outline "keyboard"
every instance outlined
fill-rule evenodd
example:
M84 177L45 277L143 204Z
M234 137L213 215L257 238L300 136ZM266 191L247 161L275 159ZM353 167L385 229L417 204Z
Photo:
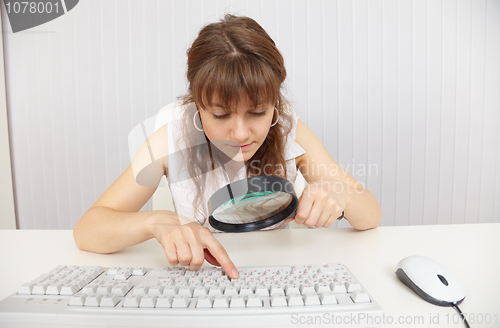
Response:
M352 327L374 327L380 324L383 314L382 309L364 287L344 265L336 263L306 265L278 266L239 267L239 279L230 279L220 267L205 267L195 272L181 267L166 268L79 266L60 266L20 286L17 292L0 301L0 327L162 327L293 327L307 325L342 325Z

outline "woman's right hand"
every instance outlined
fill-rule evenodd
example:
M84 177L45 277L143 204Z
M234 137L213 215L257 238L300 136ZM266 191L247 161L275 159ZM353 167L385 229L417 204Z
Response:
M222 266L227 275L232 279L238 279L238 271L223 247L213 235L209 229L201 225L175 213L167 211L161 211L160 213L156 213L148 223L147 229L150 233L162 246L164 250L168 261L170 265L174 266L178 264L185 266L194 271L199 270L205 259L213 265ZM190 223L181 224L181 221Z

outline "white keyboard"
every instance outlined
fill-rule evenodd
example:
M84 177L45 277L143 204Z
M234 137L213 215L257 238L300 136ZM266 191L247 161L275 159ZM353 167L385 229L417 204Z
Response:
M222 269L211 267L203 268L194 272L183 268L156 268L150 269L139 267L59 266L20 287L18 292L0 301L0 327L116 327L157 327L161 326L176 327L294 327L308 324L359 327L375 327L383 315L382 309L349 270L341 264L259 267L240 267L240 278L235 280L230 280Z

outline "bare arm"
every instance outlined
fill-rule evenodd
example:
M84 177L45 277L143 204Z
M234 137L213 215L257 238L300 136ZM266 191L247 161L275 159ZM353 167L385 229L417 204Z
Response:
M154 193L159 182L165 171L164 166L168 160L168 147L164 141L168 137L166 125L157 131L140 149L130 165L121 175L104 193L81 218L75 227L73 232L76 243L79 249L102 253L110 253L144 241L152 237L148 222L155 218L162 217L169 222L176 217L175 213L167 211L154 211L138 212ZM156 160L151 159L151 152ZM140 183L136 182L141 179Z
M208 229L189 219L170 211L150 211L138 212L150 198L153 194L162 176L166 174L167 156L167 135L166 126L157 131L140 149L131 164L124 172L105 192L88 211L84 214L75 227L73 233L76 244L80 249L100 253L111 253L142 242L154 237L162 246L170 264L188 266L190 270L199 270L205 259L213 265L221 265L232 279L238 276L236 269L225 250Z
M165 221L173 221L176 217L175 213L167 211L151 211L137 212L152 195L156 188L139 186L135 181L131 165L124 172L108 189L90 209L84 214L75 227L73 233L76 244L80 249L100 253L111 253L132 245L140 243L153 237L148 228L150 221L163 216Z

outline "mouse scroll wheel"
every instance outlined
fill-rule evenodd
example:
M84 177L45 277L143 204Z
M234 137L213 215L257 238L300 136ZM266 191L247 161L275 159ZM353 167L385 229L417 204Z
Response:
M439 274L437 276L444 285L447 286L449 285L448 281L445 279L445 277Z

